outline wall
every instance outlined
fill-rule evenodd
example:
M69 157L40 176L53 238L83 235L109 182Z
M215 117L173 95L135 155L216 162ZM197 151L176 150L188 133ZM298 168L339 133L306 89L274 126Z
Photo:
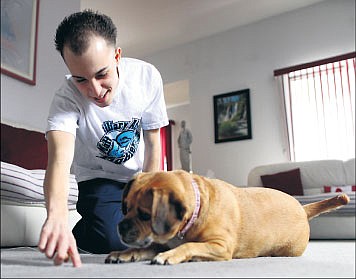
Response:
M283 119L280 108L280 99L275 87L272 70L349 52L355 50L355 0L331 0L238 28L145 58L155 64L160 71L165 83L188 79L190 88L190 111L174 112L177 120L184 119L187 114L190 118L190 127L194 137L192 147L194 172L205 175L212 170L215 176L226 180L237 185L246 184L248 171L256 165L288 160L285 152L286 144L282 126ZM37 86L31 86L1 74L1 121L20 123L44 131L49 106L55 91L63 80L66 69L62 59L54 49L53 38L57 25L65 15L80 9L80 0L41 0L40 4L37 69ZM214 144L213 103L212 95L238 90L250 87L251 93L252 127L253 140Z
M283 117L281 111L281 99L275 87L273 72L276 69L355 51L355 0L331 0L241 27L165 51L145 58L157 66L161 73L165 83L189 79L190 89L190 109L191 127L194 138L192 146L194 172L203 175L213 172L215 176L237 185L246 185L249 170L257 165L287 161L288 157L286 152L287 144L283 126ZM252 120L252 140L214 144L213 95L237 90L250 88Z
M44 131L49 107L55 91L61 84L67 71L62 59L54 47L54 38L56 29L63 17L77 10L80 11L80 0L64 0L60 1L52 0L40 0L38 30L37 61L37 78L36 85L32 86L5 75L1 74L1 122L4 122L37 130Z

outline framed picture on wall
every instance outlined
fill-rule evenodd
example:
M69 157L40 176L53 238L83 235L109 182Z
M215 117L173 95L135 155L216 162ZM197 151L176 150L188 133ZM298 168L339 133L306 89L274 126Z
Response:
M36 63L37 41L38 11L39 13L39 0L1 0L1 73L2 73L32 85L36 85Z
M251 125L250 100L250 90L248 89L241 90L213 96L214 106L214 119L215 139L215 143L243 140L252 138Z

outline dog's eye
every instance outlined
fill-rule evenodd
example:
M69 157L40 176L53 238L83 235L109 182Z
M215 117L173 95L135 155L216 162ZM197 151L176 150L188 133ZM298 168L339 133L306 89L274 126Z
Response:
M143 221L149 221L151 219L151 215L142 211L142 210L138 208L138 218Z

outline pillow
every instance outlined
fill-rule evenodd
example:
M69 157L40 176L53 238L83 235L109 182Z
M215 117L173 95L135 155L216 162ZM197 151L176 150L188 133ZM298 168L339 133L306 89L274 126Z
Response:
M325 186L323 187L324 191L324 193L337 192L355 192L356 190L356 185L342 185L340 186Z
M45 202L43 190L43 183L45 175L45 170L30 170L11 164L5 162L1 162L1 200L5 200L30 205L45 205ZM68 205L69 209L74 209L78 198L78 192L77 183L73 174L71 174L69 178L69 188Z
M47 141L45 137L44 133L24 129L10 126L5 124L1 123L1 161L13 164L28 169L46 169L47 163Z
M303 195L303 189L301 181L300 170L301 169L297 168L288 171L276 173L275 174L263 175L261 177L262 182L264 187L272 188L286 193L290 195Z

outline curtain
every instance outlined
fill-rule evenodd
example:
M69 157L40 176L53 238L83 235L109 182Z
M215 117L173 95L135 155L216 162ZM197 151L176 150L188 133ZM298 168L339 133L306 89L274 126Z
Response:
M291 161L299 161L323 159L341 159L345 160L355 156L355 53L352 53L344 55L284 69L274 71L284 100L283 109L284 107L286 131L288 136L289 152Z
M169 124L166 126L161 128L160 130L161 150L161 170L169 171L173 169L172 146L172 126L176 124L173 120L169 120Z

